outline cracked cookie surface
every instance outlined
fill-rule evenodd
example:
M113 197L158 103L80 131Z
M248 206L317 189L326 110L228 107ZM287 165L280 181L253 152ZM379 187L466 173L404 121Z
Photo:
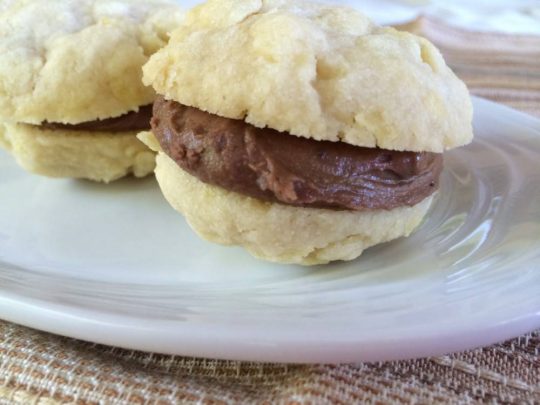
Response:
M71 124L119 116L152 102L155 92L141 83L142 74L141 68L150 55L167 43L169 31L178 24L183 16L175 3L165 0L134 1L124 0L51 0L45 1L21 0L2 3L0 11L0 116L2 120L22 123L39 124L44 121Z
M429 41L414 35L375 25L364 15L352 9L302 1L262 0L211 0L189 12L182 26L173 32L171 42L151 58L144 68L144 81L167 98L226 118L241 119L258 127L268 127L298 136L319 140L340 141L359 146L398 150L440 153L447 149L467 144L472 138L472 107L466 87L447 66L439 52Z

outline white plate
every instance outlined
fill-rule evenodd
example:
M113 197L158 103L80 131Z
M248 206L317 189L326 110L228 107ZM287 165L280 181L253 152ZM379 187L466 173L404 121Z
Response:
M17 168L6 153L0 153L0 318L63 335L128 348L175 354L230 359L293 362L341 362L387 360L440 354L484 345L509 338L540 326L540 121L495 104L476 98L476 140L471 146L448 153L440 193L428 219L412 237L370 249L358 261L315 268L273 265L257 261L241 249L221 247L198 240L182 219L164 202L153 180L125 180L109 186L66 180L52 180L30 175Z

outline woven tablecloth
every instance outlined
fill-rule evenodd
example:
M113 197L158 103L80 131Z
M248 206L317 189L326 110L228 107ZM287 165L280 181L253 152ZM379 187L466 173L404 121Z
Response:
M194 359L137 352L102 346L56 336L0 321L0 404L48 404L65 403L138 404L200 403L209 404L250 403L284 404L323 403L349 404L355 402L370 403L519 403L540 404L540 330L493 347L427 359L373 364L297 366ZM420 33L437 44L456 73L468 83L472 93L506 104L540 117L540 38L469 32L446 26L435 19L421 18L404 28Z

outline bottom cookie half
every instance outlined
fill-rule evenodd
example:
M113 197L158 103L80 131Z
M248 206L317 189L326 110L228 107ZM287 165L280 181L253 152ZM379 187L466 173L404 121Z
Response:
M429 197L413 207L402 207L391 210L339 211L335 210L297 207L262 201L204 183L184 171L164 153L160 152L157 157L156 177L167 200L175 209L184 215L192 228L203 238L213 242L228 245L241 245L256 257L275 262L309 265L323 264L338 260L351 260L357 258L368 247L404 236L408 236L420 223L430 207L433 197Z
M25 124L0 123L0 145L10 151L23 168L33 173L51 177L79 178L103 182L110 182L131 174L137 177L143 177L151 173L155 166L155 154L136 138L137 132L102 132L55 130L48 130Z

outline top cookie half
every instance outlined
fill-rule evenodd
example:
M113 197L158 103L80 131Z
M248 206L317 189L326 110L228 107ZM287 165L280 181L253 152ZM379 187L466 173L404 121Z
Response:
M38 124L44 121L72 124L119 116L152 102L155 92L143 85L141 68L150 55L167 43L168 37L167 32L179 23L182 17L179 9L172 1L162 0L27 0L11 1L7 0L0 5L0 119L25 123Z
M259 127L268 127L295 135L319 140L340 141L359 146L398 150L439 152L469 143L472 138L472 106L467 88L446 65L439 51L428 41L415 35L377 26L361 13L348 8L302 1L270 0L211 0L189 12L182 26L173 32L170 44L154 55L144 67L144 81L167 98L223 117L240 119Z

